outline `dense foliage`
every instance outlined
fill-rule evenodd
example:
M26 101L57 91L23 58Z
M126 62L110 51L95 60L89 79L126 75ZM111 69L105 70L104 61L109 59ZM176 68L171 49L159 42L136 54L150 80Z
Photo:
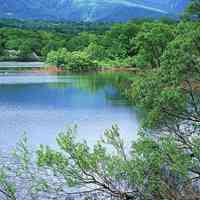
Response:
M200 1L198 0L191 0L191 2L187 9L187 10L186 14L190 16L191 18L191 16L196 18L199 19L200 17Z
M96 70L97 67L97 63L96 62L91 60L89 56L84 52L75 51L73 52L69 52L65 49L60 49L57 51L52 51L48 54L47 58L47 62L54 65L59 67L63 67L68 70L76 72Z
M8 20L0 20L0 60L19 60L23 61L32 60L45 60L48 53L53 50L57 50L60 48L66 48L70 51L74 51L82 49L88 46L89 43L94 40L97 40L98 36L102 34L110 28L110 24L100 23L93 24L89 23L75 23L57 22L35 21L30 21Z
M8 199L21 199L17 195L17 188L20 181L29 180L24 188L28 199L44 199L44 195L50 199L64 199L73 197L91 199L150 200L199 200L200 194L200 75L200 23L196 21L182 21L176 24L167 22L141 22L115 25L108 31L101 35L82 33L70 39L77 44L71 51L67 47L52 51L48 55L48 62L53 63L58 66L79 70L76 65L80 65L83 69L93 65L92 63L113 60L128 60L134 66L140 69L133 79L124 77L120 83L121 89L131 102L144 111L145 117L139 135L139 140L130 142L127 146L120 136L118 127L114 126L109 130L105 131L104 137L91 147L86 141L82 142L76 138L76 128L71 128L65 133L58 134L57 142L60 150L54 150L46 146L41 146L37 153L37 165L33 164L25 144L21 143L15 154L19 168L12 168L13 164L8 162L1 162L0 185L0 192ZM69 192L68 187L76 188L76 191ZM129 77L134 76L129 73Z
M133 82L125 80L122 84L122 90L132 103L141 108L146 114L143 122L139 140L133 143L129 153L128 153L116 127L105 133L106 139L97 143L93 150L84 143L76 142L71 130L66 134L61 134L58 138L58 144L65 153L61 153L42 146L39 152L39 164L42 166L47 166L58 172L69 181L68 185L72 186L87 187L91 186L101 192L120 199L170 199L186 199L190 200L199 199L200 193L199 182L200 184L200 153L199 149L200 119L200 50L199 42L200 36L200 25L198 21L182 21L177 24L162 22L148 22L137 24L137 30L130 40L123 41L122 44L128 44L124 41L130 41L127 49L121 46L119 54L117 46L121 43L112 43L112 39L120 41L121 37L117 38L121 33L123 25L115 26L110 31L106 32L104 38L108 37L112 45L105 49L110 51L115 46L115 53L114 57L124 58L131 56L132 65L142 69L134 79ZM106 148L108 144L114 147L114 153L107 152ZM109 38L116 30L117 26L120 30L115 36ZM67 173L70 168L76 171L70 174L71 170ZM64 162L64 167L61 163Z
M55 21L35 20L29 20L9 19L0 19L0 27L3 28L17 28L27 30L25 29L32 30L36 30L34 31L41 30L46 31L63 33L71 35L77 34L81 32L103 33L107 30L110 29L111 23L92 22L73 22L59 21Z
M139 24L137 34L130 40L133 50L131 55L133 64L141 69L137 75L134 75L134 79L124 77L119 85L122 91L129 99L133 103L145 112L145 116L140 133L140 139L132 144L131 148L127 150L123 141L120 137L118 127L113 127L112 129L105 132L105 138L91 148L85 142L81 143L76 141L72 128L66 133L60 134L57 140L62 151L56 151L46 147L42 146L38 152L38 162L41 167L48 167L66 180L67 185L73 187L79 187L83 190L70 195L88 195L93 197L94 193L99 192L108 198L113 197L117 199L154 200L180 200L184 199L190 200L199 199L200 193L199 182L200 184L200 140L199 136L200 132L200 97L199 93L200 89L200 50L199 46L200 32L200 26L199 22L186 21L175 24L159 22L147 22ZM109 37L113 29L112 29L104 35ZM126 54L118 54L122 59L126 57ZM112 38L116 39L119 34ZM109 150L113 147L113 151Z
M99 67L118 67L123 66L127 67L136 66L142 67L144 66L151 65L151 67L160 67L160 62L159 57L163 52L168 42L172 40L175 36L175 30L176 24L169 21L158 22L146 21L130 22L126 24L116 24L112 26L110 30L101 35L82 33L75 37L73 37L69 43L70 47L69 51L78 51L87 54L91 60L97 62ZM59 54L59 50L56 52L50 52L50 58L53 54ZM46 60L49 62L49 59ZM158 44L163 43L160 45Z
M27 21L7 20L5 22L1 19L0 23L1 27L0 32L0 49L1 51L0 60L18 60L25 61L29 60L33 61L42 60L46 60L50 64L56 64L56 60L52 61L53 53L58 54L62 51L63 48L70 52L74 52L87 55L91 60L91 62L97 62L99 67L115 67L124 66L128 67L137 65L141 67L149 62L151 58L151 53L155 57L158 57L162 52L165 47L166 43L174 37L174 32L171 30L175 29L175 24L169 20L164 20L161 22L155 22L150 20L136 21L125 24L115 24L111 26L111 24L95 24L93 25L89 23L84 24L72 23L54 23L37 21L25 22ZM151 45L155 45L161 41L163 39L163 45L162 49L156 49L151 52ZM151 32L152 38L148 41L145 40L145 33ZM151 61L151 65L157 65L160 63L154 57ZM159 35L160 31L164 34ZM157 33L156 37L152 36ZM49 53L51 58L49 60Z

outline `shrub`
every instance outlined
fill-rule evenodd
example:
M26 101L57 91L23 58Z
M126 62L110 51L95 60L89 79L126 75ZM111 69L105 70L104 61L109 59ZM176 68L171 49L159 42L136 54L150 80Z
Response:
M64 66L66 70L67 69L73 71L85 71L96 70L97 68L97 63L96 61L92 61L87 54L83 52L76 51L71 53L69 52L67 53L65 57L65 62Z
M56 65L58 67L63 67L68 70L73 71L77 71L75 72L81 71L85 71L96 70L97 68L97 62L91 60L89 56L84 52L77 51L71 52L69 52L65 49L60 49L57 51L51 51L47 56L47 63L50 64Z

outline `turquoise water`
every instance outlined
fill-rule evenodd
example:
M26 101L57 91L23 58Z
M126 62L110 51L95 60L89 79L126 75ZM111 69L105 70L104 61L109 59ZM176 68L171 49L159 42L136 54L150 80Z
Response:
M78 124L78 138L87 140L89 144L92 144L103 135L104 130L110 128L114 124L118 124L125 140L133 139L137 137L137 131L139 122L136 110L127 103L125 99L120 96L109 76L100 74L70 75L54 75L44 74L22 73L15 73L13 74L0 75L0 111L1 115L0 120L0 145L11 148L17 142L24 132L26 133L32 146L36 146L40 144L47 144L54 147L56 144L55 140L58 133L67 129L67 127Z

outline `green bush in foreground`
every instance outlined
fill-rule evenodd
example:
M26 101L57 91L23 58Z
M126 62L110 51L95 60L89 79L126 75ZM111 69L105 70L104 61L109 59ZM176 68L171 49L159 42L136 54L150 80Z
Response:
M27 146L27 140L23 138L12 155L6 156L1 155L0 170L0 196L8 200L34 199L38 200L49 199L56 199L63 200L67 198L72 198L79 199L82 197L92 199L99 199L134 200L179 200L186 199L193 200L198 197L198 185L194 186L196 182L200 181L199 175L200 139L197 135L190 136L190 140L177 140L176 135L172 133L164 136L160 136L159 140L151 138L147 136L141 136L137 141L127 144L120 136L119 130L117 126L113 126L110 130L106 130L102 139L98 140L93 146L88 145L86 141L79 141L76 137L76 128L71 128L66 132L59 134L57 142L60 149L54 150L47 146L41 146L37 153L37 166L35 162L35 155L33 155Z
M110 197L123 200L134 199L140 200L149 199L187 199L191 199L195 197L196 193L192 186L194 176L198 180L200 162L198 160L200 153L199 145L200 140L199 136L191 136L190 145L192 145L190 154L186 148L180 148L185 143L177 140L176 136L171 133L171 135L160 136L159 141L145 136L133 143L130 149L126 148L126 144L120 137L118 126L113 126L112 129L106 131L103 139L99 140L92 148L85 142L77 142L75 135L75 129L69 129L67 133L61 133L57 139L61 151L57 151L45 146L41 146L38 152L38 164L42 167L47 167L66 180L66 184L70 187L77 187L81 189L77 194L87 195L95 192L99 192ZM190 194L186 194L189 190Z

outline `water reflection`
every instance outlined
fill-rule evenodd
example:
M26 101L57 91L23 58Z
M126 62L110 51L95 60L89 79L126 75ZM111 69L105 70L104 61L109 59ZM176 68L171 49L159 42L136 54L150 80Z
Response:
M56 146L55 141L56 135L70 125L78 124L78 134L80 139L85 139L91 144L95 142L102 134L105 129L110 128L112 124L118 124L124 137L128 140L136 137L138 126L138 116L136 110L128 104L126 100L120 96L115 86L113 79L117 79L117 74L104 73L98 74L70 75L52 75L19 73L5 76L0 76L0 111L1 115L0 120L0 144L9 147L15 144L21 135L26 132L31 142L34 146L41 143Z

